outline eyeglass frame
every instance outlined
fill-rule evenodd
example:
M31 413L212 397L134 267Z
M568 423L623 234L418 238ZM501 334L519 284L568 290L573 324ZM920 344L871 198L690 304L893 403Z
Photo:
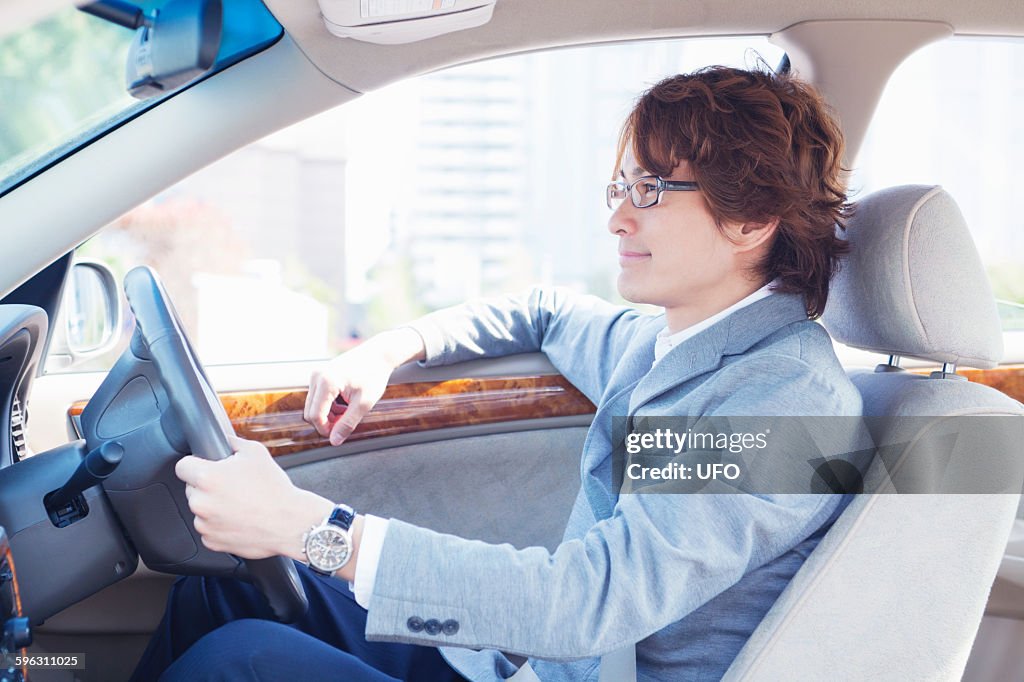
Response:
M616 187L624 190L634 207L641 209L659 205L664 191L699 191L699 183L692 181L669 181L655 175L646 175L638 178L632 183L626 183L621 180L612 181L606 187L606 204L610 210L616 210L618 206L612 207L612 188ZM643 205L638 205L633 197L632 190L639 182L652 179L656 179L656 197L653 202ZM624 196L618 205L625 201Z

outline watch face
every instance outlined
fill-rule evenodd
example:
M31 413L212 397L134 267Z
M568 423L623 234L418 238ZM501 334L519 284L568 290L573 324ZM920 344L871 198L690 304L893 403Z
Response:
M348 533L332 525L332 526L318 528L309 536L306 547L307 558L312 566L322 571L333 572L343 566L348 560L351 550L351 545Z

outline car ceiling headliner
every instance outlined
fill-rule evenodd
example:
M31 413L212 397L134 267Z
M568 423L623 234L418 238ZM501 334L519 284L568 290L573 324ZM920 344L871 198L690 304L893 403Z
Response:
M326 31L316 0L266 0L267 5L306 55L327 76L353 90L364 92L406 77L458 63L504 54L568 45L619 41L643 38L757 34L770 34L806 20L911 20L941 22L950 25L956 34L1024 36L1024 3L1020 0L858 0L748 0L744 2L705 0L497 0L492 21L484 26L405 45L378 45L337 38ZM857 46L870 51L871 45L851 46L851 59L855 58Z

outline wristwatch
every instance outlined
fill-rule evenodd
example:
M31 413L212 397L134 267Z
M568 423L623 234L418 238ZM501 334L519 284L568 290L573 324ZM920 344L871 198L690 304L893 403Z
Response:
M323 576L331 576L348 562L352 553L352 541L350 528L355 517L355 511L348 505L338 504L321 524L314 526L303 536L304 552L308 564L312 571Z

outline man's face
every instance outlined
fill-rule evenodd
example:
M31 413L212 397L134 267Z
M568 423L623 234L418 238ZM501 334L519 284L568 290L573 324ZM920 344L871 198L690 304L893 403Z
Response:
M618 237L619 260L621 269L618 279L618 289L621 296L628 301L656 305L671 309L702 308L702 303L715 299L740 273L741 266L733 245L717 227L700 190L694 191L664 191L659 204L645 208L636 208L628 197L613 213L608 224L609 232ZM627 151L622 160L619 179L629 185L650 172L638 167L633 154ZM694 181L692 172L684 160L663 180Z

